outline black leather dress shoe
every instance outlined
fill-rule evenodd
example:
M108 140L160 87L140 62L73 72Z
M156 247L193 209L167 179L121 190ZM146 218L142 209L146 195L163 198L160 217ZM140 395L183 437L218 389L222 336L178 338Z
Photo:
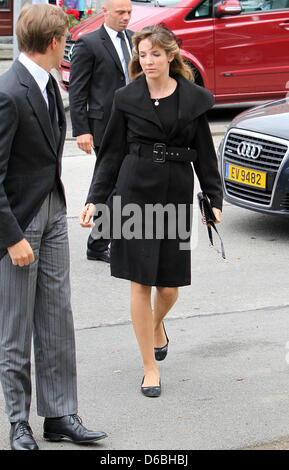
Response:
M148 397L159 397L161 394L161 380L159 380L159 386L153 386L145 387L141 386L141 391L143 394L144 395ZM142 384L143 384L145 377L143 377Z
M44 431L43 438L53 441L60 441L63 437L75 443L80 444L85 444L100 440L106 438L107 434L103 432L96 432L88 430L84 427L80 418L78 415L69 415L59 418L45 418L44 425Z
M107 263L110 263L110 250L108 249L104 251L100 252L97 252L88 248L87 251L87 259L90 260L95 260L103 261Z
M33 437L32 431L27 421L19 421L11 424L10 435L10 444L12 450L37 450L39 449Z
M154 348L155 358L157 361L161 361L164 360L167 355L168 351L168 349L169 339L168 339L164 324L162 321L164 332L165 333L167 342L166 345L160 348Z

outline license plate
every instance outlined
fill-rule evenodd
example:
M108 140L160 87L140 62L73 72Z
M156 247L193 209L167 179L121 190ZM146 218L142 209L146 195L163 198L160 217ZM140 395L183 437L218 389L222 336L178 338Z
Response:
M62 80L65 82L69 82L69 80L70 72L68 71L62 71Z
M225 165L225 175L226 179L244 184L251 186L257 187L262 189L266 189L266 173L264 172L253 170L246 168L237 166L226 162Z

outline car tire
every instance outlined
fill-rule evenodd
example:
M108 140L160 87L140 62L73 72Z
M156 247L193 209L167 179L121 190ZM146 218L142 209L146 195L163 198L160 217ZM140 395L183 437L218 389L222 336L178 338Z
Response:
M194 81L196 84L200 86L204 86L203 81L201 74L195 65L194 65L189 61L185 59L184 58L184 63L190 67L193 72L194 77Z

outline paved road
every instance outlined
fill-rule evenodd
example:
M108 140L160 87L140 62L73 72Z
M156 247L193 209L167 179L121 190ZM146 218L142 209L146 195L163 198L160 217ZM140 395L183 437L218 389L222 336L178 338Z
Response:
M78 226L77 215L85 199L94 163L94 157L81 154L68 132L63 161L63 177L67 192L69 234L70 238L72 298L76 330L79 385L79 412L88 428L104 429L110 437L95 446L77 448L81 450L144 449L188 449L289 448L289 437L288 321L289 306L288 281L288 221L261 215L225 204L221 229L229 262L223 262L218 253L209 247L205 228L201 225L197 206L195 211L194 244L192 255L192 286L180 289L180 299L167 318L167 330L170 341L170 350L167 358L160 366L163 388L162 397L155 401L142 396L139 390L142 377L141 361L130 320L129 307L129 284L125 281L110 277L109 266L103 263L86 261L85 254L87 232ZM30 423L41 449L71 450L76 448L70 443L48 443L42 439L42 419L37 416L33 399ZM210 116L216 147L222 135L216 132L230 120L237 109L222 111L214 110ZM9 427L4 414L4 400L0 394L0 449L9 449L8 437Z

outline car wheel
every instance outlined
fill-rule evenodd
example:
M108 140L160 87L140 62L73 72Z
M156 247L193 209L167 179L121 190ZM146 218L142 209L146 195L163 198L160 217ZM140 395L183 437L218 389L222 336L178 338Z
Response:
M198 69L192 63L185 59L184 58L184 63L188 65L191 69L193 72L194 77L194 81L197 85L204 86L202 77Z

